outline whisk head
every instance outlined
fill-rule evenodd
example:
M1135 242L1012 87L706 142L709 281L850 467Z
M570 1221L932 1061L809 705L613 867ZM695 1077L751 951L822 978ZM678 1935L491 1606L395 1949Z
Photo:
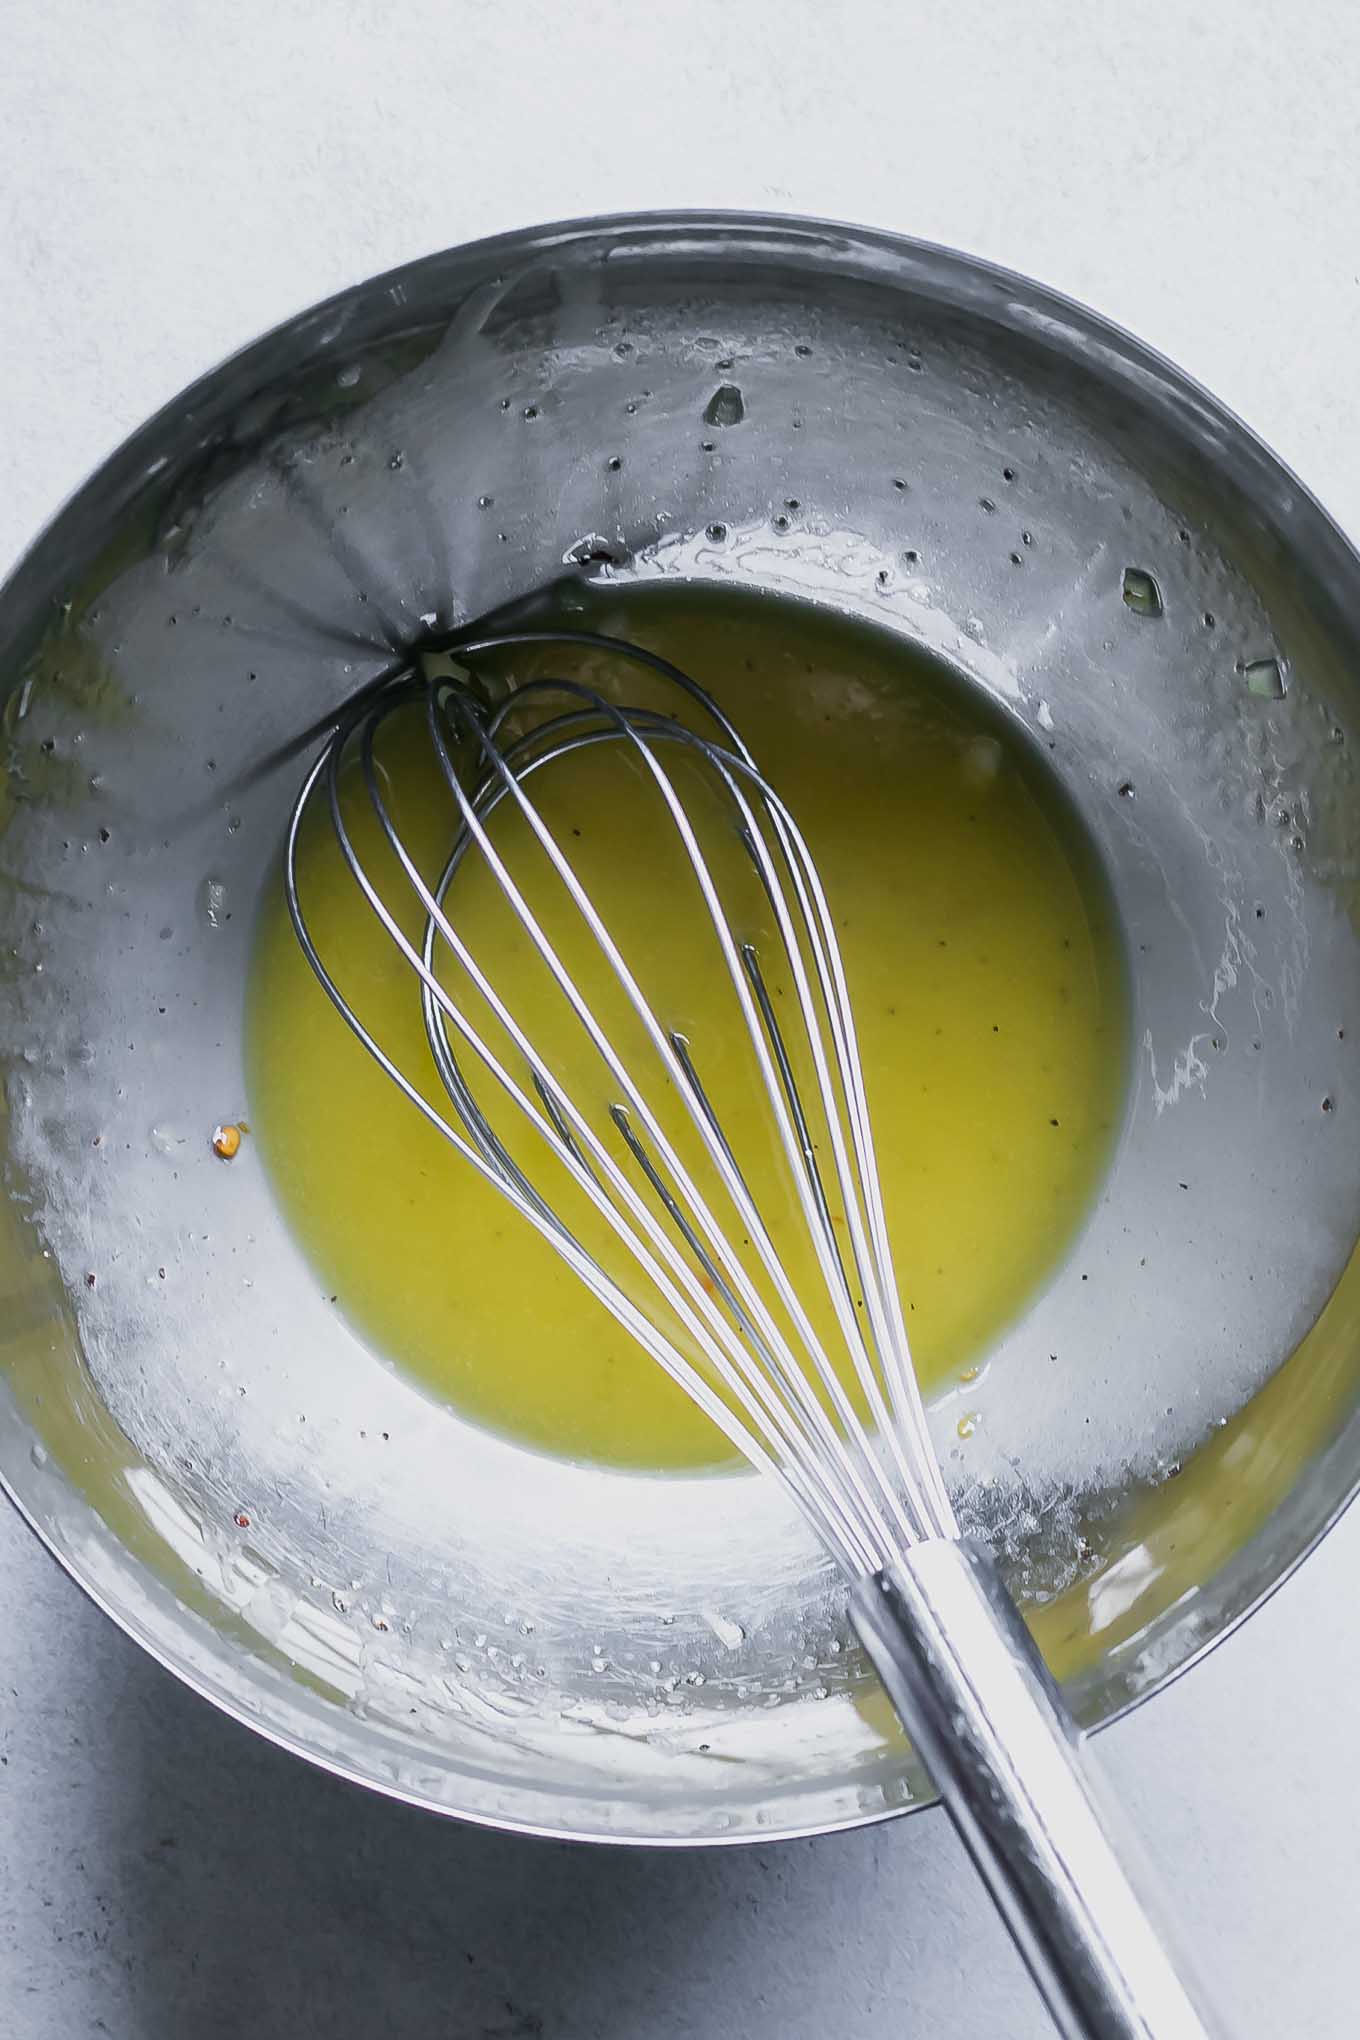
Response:
M903 1546L958 1530L929 1437L893 1266L853 1012L831 910L807 843L730 720L696 681L653 651L587 630L519 629L447 639L357 696L341 712L297 795L286 838L285 883L294 930L313 970L346 1023L414 1108L545 1237L604 1306L754 1465L777 1475L847 1575L879 1572ZM373 1034L332 969L307 919L300 876L305 821L314 808L327 820L356 884L356 908L377 914L421 1004L429 1067L404 1066ZM606 754L626 770L637 863L648 911L626 936L579 876L561 820L564 794ZM403 832L400 795L380 757L381 731L395 717L419 718L449 800L449 832L435 867L423 867ZM724 1022L701 1042L685 1032L651 966L686 928L685 964L722 989ZM506 914L506 942L486 940L484 913L467 914L468 886L489 883ZM380 860L365 855L352 822L356 794L377 821ZM760 1135L733 1138L734 1112L746 1126L755 1100ZM532 669L508 686L501 669L508 655ZM523 998L526 966L550 1000ZM560 651L586 678L548 670Z

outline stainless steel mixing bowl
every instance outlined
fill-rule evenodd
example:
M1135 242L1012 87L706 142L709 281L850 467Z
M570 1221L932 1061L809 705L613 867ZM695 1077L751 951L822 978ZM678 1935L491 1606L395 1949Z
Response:
M432 1405L348 1330L281 1223L251 1143L228 1169L208 1149L213 1123L246 1110L240 1022L250 932L297 772L249 769L364 679L423 618L474 615L572 567L601 581L670 576L784 590L903 632L991 694L1053 764L1107 867L1129 946L1135 1001L1130 1113L1104 1193L1076 1250L993 1357L966 1453L947 1400L936 1434L967 1513L999 1545L1084 1721L1099 1723L1185 1666L1276 1584L1347 1500L1360 1462L1357 889L1360 567L1319 506L1243 427L1166 363L1076 305L970 260L887 236L793 220L689 216L596 221L517 235L422 261L298 317L197 384L121 448L43 535L0 596L6 773L0 788L0 1147L9 1195L0 1210L0 1462L10 1494L75 1577L143 1645L215 1703L320 1764L417 1803L512 1828L653 1842L832 1829L912 1803L920 1782L849 1636L832 1576L777 1493L751 1478L642 1478L540 1460Z

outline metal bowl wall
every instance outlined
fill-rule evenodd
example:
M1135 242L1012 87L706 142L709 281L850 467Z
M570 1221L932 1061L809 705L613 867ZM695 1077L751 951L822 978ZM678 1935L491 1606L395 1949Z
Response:
M805 221L689 216L596 221L540 230L433 257L305 313L201 381L116 453L43 535L0 595L0 693L8 768L0 790L0 1163L0 1471L14 1499L70 1571L132 1636L215 1703L316 1762L417 1803L506 1827L648 1843L828 1830L914 1803L921 1783L848 1634L834 1579L779 1495L752 1479L647 1479L533 1458L427 1401L339 1321L277 1215L261 1168L213 1161L205 1135L244 1099L241 1023L248 944L297 768L250 777L259 761L382 666L425 617L470 617L568 571L622 584L664 576L782 590L900 631L995 697L1057 770L1108 871L1132 962L1134 1065L1128 1125L1082 1242L992 1359L988 1419L961 1504L1003 1552L1082 1720L1098 1724L1175 1673L1275 1585L1347 1501L1357 1476L1360 974L1353 755L1360 740L1360 568L1323 511L1233 417L1133 340L1035 285L910 241Z

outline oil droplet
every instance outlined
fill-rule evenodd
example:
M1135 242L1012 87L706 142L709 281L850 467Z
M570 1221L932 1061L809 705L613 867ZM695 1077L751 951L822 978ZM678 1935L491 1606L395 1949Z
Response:
M564 565L617 564L617 555L609 541L597 533L588 533L563 552L562 561Z
M233 1160L240 1151L242 1135L240 1126L232 1123L216 1125L211 1138L212 1151L221 1159L227 1161Z
M738 387L732 384L723 384L715 391L703 413L704 422L710 426L729 427L738 425L743 421L745 413L744 400Z
M204 878L200 890L201 909L208 926L215 930L221 928L229 916L227 905L227 889L225 883L216 877L210 875Z
M1255 697L1276 700L1284 698L1286 691L1285 673L1280 660L1272 656L1243 663L1240 668L1249 693Z
M727 1650L737 1650L746 1639L746 1631L740 1624L712 1609L704 1609L703 1614L706 1621L719 1641Z
M1137 614L1150 617L1160 617L1163 613L1163 602L1159 587L1152 574L1141 568L1126 567L1123 574L1122 593L1124 604Z
M957 1434L961 1440L967 1440L974 1436L981 1422L980 1413L973 1411L967 1413L959 1419L956 1428Z

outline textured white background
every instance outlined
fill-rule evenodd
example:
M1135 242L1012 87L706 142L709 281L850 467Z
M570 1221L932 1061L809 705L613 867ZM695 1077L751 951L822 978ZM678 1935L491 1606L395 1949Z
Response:
M0 2L0 571L102 454L189 379L284 315L366 274L448 243L535 220L609 209L704 204L842 215L944 241L1038 275L1133 327L1215 388L1299 469L1351 533L1360 535L1360 16L1337 3L1201 0L1192 8L1059 0L768 0L768 5L539 0L299 4ZM6 1512L0 1516L0 2025L15 2040L369 2040L668 2040L698 2036L1041 2040L1046 2023L937 1814L859 1836L726 1856L622 1857L467 1833L368 1799L286 1760L177 1689L94 1614ZM1101 1749L1241 2040L1357 2033L1360 1768L1353 1727L1360 1681L1360 1517L1351 1518L1261 1615L1192 1676L1103 1739Z

